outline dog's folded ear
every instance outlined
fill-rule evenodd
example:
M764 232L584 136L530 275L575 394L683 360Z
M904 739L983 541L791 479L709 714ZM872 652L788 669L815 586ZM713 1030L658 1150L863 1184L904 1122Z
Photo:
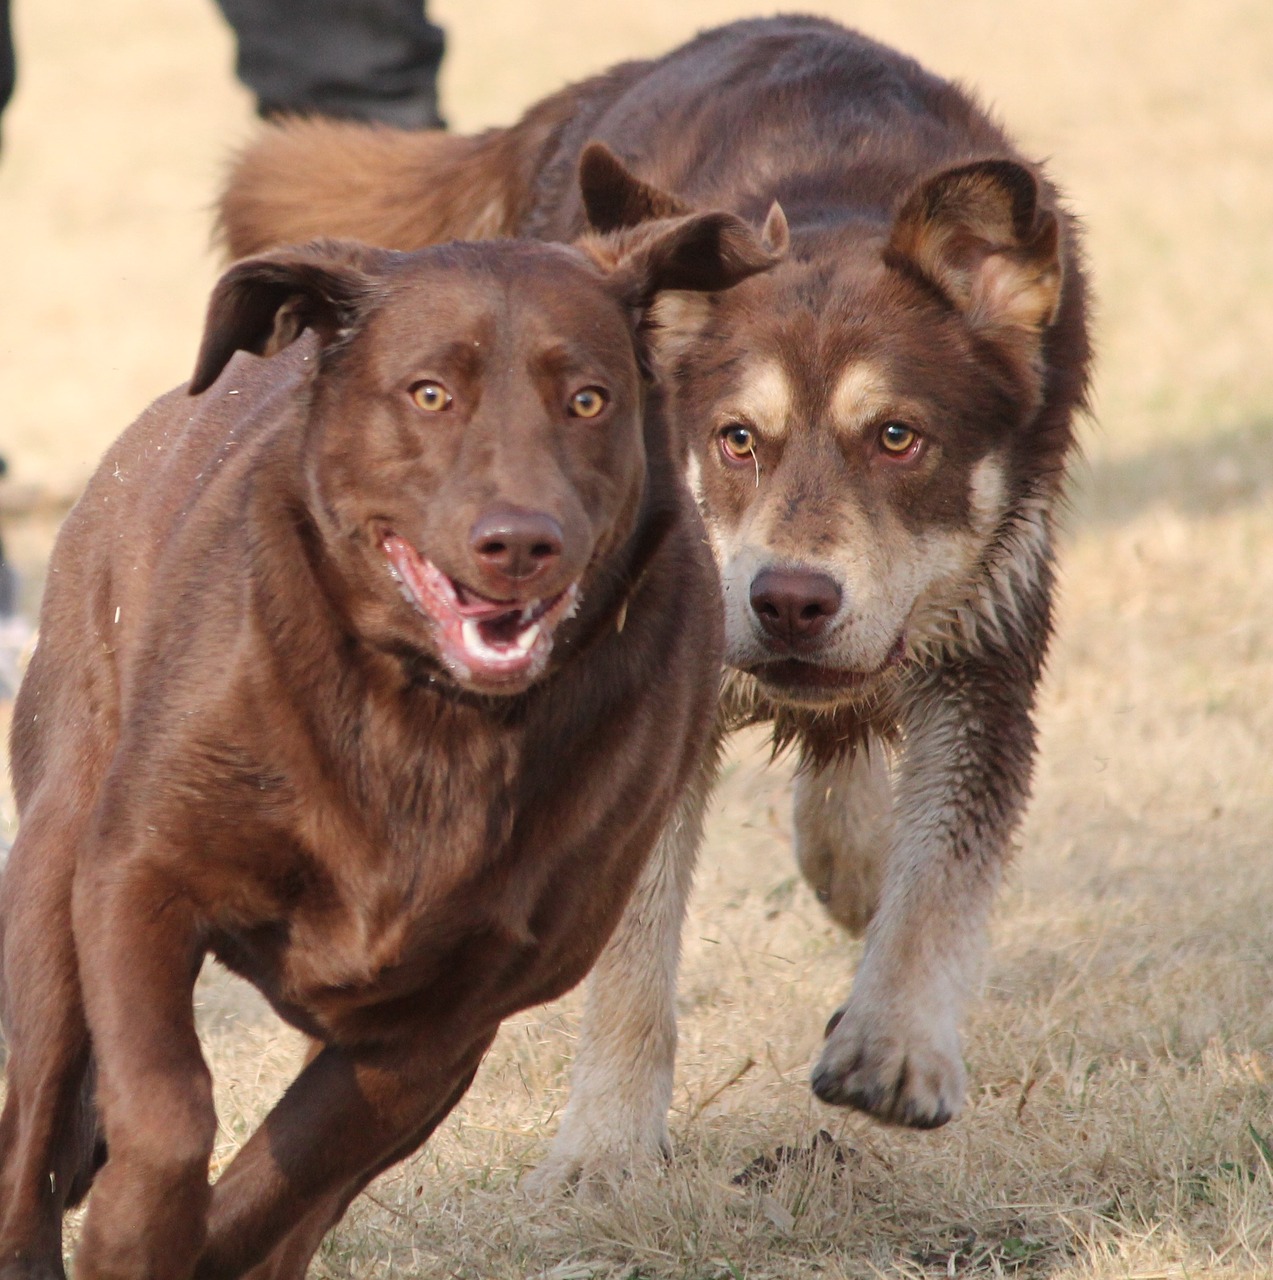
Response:
M214 288L209 304L203 337L188 391L195 396L213 384L237 349L269 357L290 344L308 327L315 330L325 345L350 332L377 291L378 281L393 253L350 241L318 240L306 245L282 249L241 261L226 271Z
M1011 160L992 160L952 168L926 180L904 201L895 219L889 243L889 257L910 266L939 289L977 327L1009 328L1037 333L1054 319L1059 302L1061 281L1058 221L1054 213L1040 207L1038 182L1028 168Z

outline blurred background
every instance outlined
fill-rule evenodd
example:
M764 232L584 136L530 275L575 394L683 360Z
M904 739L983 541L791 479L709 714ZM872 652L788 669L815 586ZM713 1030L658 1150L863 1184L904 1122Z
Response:
M1273 361L1264 358L1273 318L1273 18L1260 0L1081 0L1059 5L1016 5L1003 0L857 0L814 7L912 53L934 70L972 85L1004 118L1029 154L1046 159L1087 225L1099 307L1098 412L1105 428L1087 441L1094 457L1126 457L1205 422L1214 449L1270 411ZM103 448L148 401L187 375L206 294L220 264L209 246L209 211L228 155L252 134L252 101L233 76L233 41L211 0L14 0L20 85L5 122L0 178L4 305L0 320L0 433L16 479L66 487L84 478ZM623 58L658 54L710 24L759 11L735 0L643 0L640 4L435 0L430 13L449 35L440 90L451 127L463 131L510 121L542 94Z
M1060 628L1042 705L1043 754L1020 861L1001 902L987 993L969 1028L974 1106L959 1123L932 1137L893 1134L810 1103L806 1082L824 1018L842 996L858 950L827 923L792 871L784 767L767 770L756 740L741 742L713 825L686 952L684 1044L674 1116L680 1171L635 1214L508 1210L507 1191L541 1152L564 1093L576 999L516 1021L496 1047L472 1094L423 1159L355 1210L319 1273L339 1276L420 1265L453 1276L759 1276L896 1274L1257 1275L1273 1254L1273 985L1273 179L1273 10L1265 0L1082 0L1047 5L996 0L861 0L798 5L857 26L975 89L1033 157L1044 159L1086 227L1096 302L1095 420L1085 424L1064 561ZM108 444L152 398L188 376L219 257L210 242L211 209L228 157L254 133L253 101L234 78L232 38L210 0L15 0L20 76L0 155L0 455L0 528L31 612L55 523ZM537 97L621 59L662 53L706 25L763 11L733 1L435 0L429 15L447 30L441 108L457 131L510 122ZM215 987L204 995L230 1149L286 1076L292 1048L266 1015ZM740 1210L727 1174L752 1156L826 1125L855 1149L851 1191L778 1185ZM13 829L13 810L0 784L0 834Z

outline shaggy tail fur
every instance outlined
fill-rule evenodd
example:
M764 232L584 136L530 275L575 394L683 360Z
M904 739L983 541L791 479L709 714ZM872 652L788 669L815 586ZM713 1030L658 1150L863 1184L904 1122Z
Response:
M486 160L487 153L498 147L500 130L469 138L433 131L412 131L315 119L294 119L270 126L236 161L219 211L218 237L234 258L322 236L350 237L394 249L417 249L460 228L465 238L488 238L502 235L510 219L502 169Z
M216 236L233 258L321 236L349 237L392 249L411 250L452 239L488 239L515 234L530 208L541 155L575 108L574 98L563 92L537 105L516 125L465 137L435 130L415 131L317 118L295 118L270 125L234 162L219 210Z

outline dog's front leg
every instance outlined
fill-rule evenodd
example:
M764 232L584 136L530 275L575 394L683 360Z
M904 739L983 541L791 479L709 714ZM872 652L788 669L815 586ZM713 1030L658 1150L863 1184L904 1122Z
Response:
M94 1185L76 1259L76 1280L189 1280L202 1241L209 1198L208 1167L216 1126L210 1074L202 1057L193 1014L193 986L202 954L193 908L180 886L155 867L133 860L96 858L81 866L73 890L73 926L88 1023L98 1068L97 1099L109 1155Z
M718 771L719 739L710 745L646 866L616 930L591 973L572 1079L572 1091L556 1136L544 1161L524 1178L523 1186L531 1195L543 1195L578 1180L581 1187L611 1183L670 1154L667 1113L671 1102L677 1038L675 996L681 932L708 801Z
M916 694L904 724L904 746L896 782L894 844L886 866L880 905L868 929L865 953L849 997L833 1017L824 1049L813 1075L813 1090L826 1102L854 1106L888 1122L926 1128L942 1125L961 1110L967 1085L958 1030L963 1006L977 979L988 913L1028 794L1035 738L1031 715L1033 679L1004 656L1002 666L969 663L934 673Z
M497 1028L489 1029L456 1046L456 1032L443 1027L415 1037L407 1044L353 1053L329 1045L313 1058L232 1162L215 1186L206 1243L195 1272L196 1280L300 1280L326 1231L339 1220L350 1202L373 1178L420 1147L468 1088Z

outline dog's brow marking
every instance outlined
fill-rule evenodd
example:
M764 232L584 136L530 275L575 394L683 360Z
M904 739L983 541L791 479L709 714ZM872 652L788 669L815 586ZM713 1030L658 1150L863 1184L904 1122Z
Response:
M738 397L730 406L737 414L749 418L763 436L775 441L785 439L794 402L790 380L776 361L765 361L749 367L742 377Z
M885 413L895 403L890 384L879 366L869 361L862 361L846 366L830 398L830 419L836 430L850 432Z

